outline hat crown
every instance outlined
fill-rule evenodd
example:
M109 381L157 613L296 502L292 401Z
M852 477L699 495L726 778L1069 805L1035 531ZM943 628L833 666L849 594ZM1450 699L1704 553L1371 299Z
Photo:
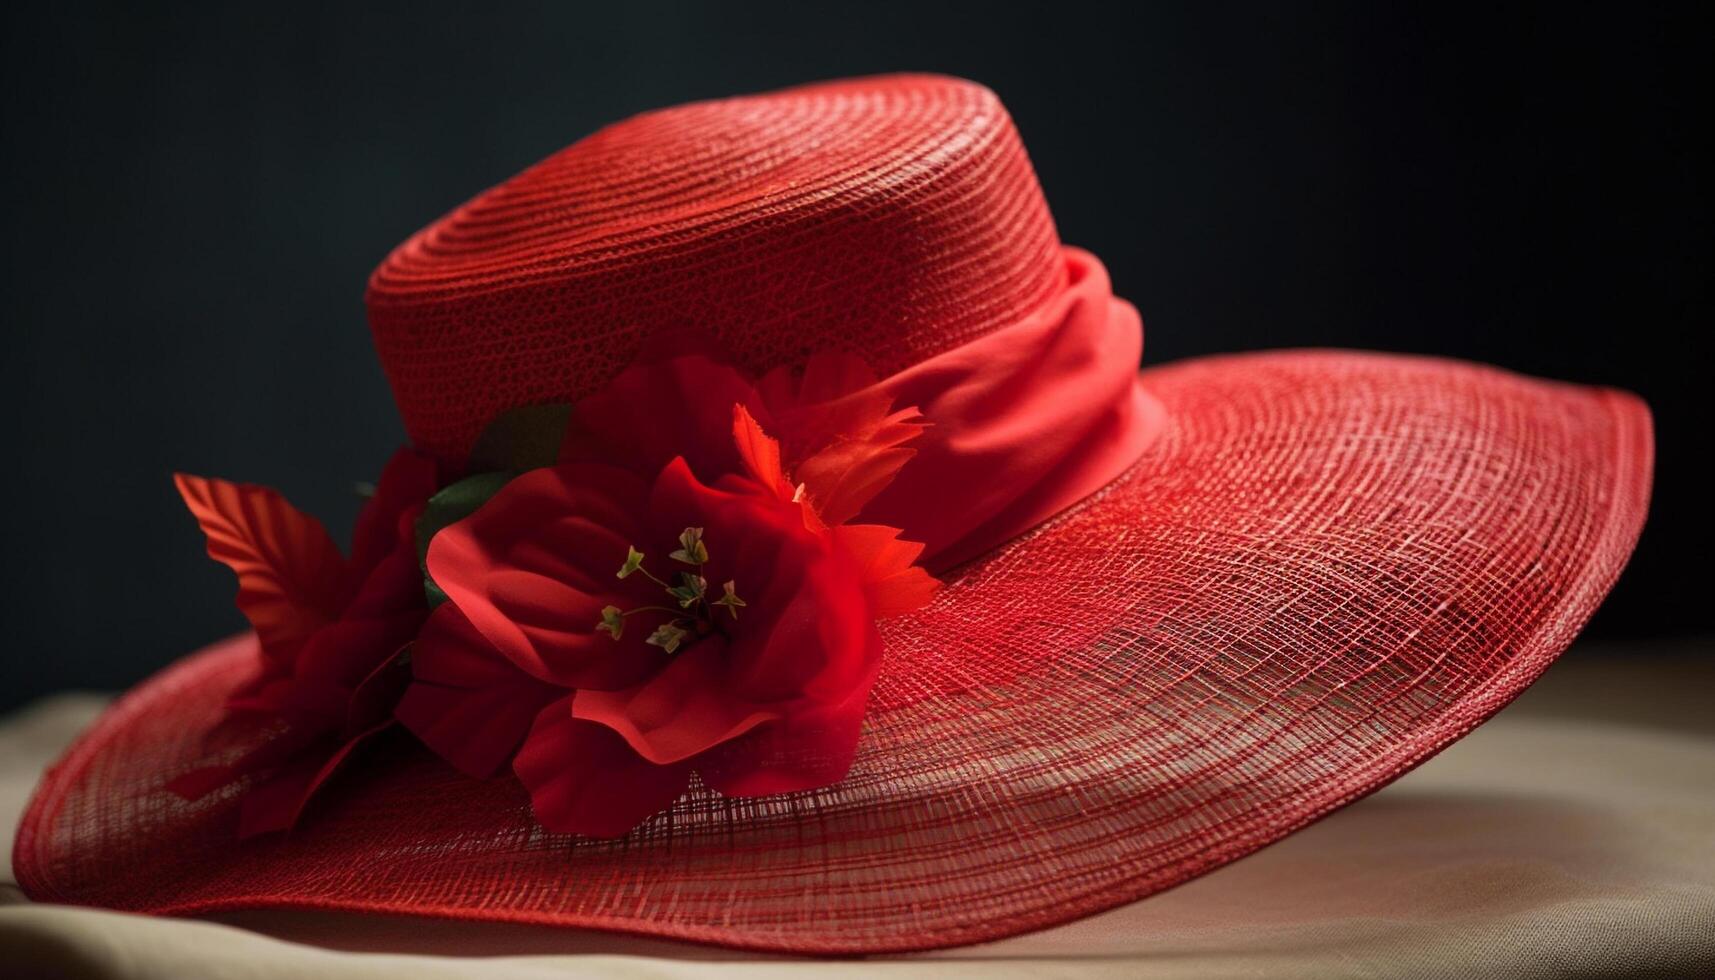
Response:
M937 76L887 76L828 83L649 112L605 128L459 207L397 248L372 275L366 300L374 337L410 436L419 447L447 458L461 457L490 420L508 407L574 399L597 389L632 360L645 336L688 326L714 334L742 367L759 373L821 350L855 350L886 375L1015 321L1043 305L1065 283L1058 238L1031 165L1007 113L993 93L974 83Z

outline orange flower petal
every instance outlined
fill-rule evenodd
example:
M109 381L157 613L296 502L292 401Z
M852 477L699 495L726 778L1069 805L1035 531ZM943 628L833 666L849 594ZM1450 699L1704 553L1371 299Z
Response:
M925 548L921 543L899 540L900 529L878 525L840 525L830 529L836 543L848 553L858 568L874 614L878 618L902 614L923 607L934 597L941 583L913 563Z

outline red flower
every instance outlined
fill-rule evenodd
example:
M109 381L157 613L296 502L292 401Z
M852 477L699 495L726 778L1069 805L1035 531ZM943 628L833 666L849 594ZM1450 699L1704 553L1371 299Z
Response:
M743 407L761 429L777 437L793 475L813 496L814 509L830 524L848 523L885 488L916 453L909 446L925 426L916 408L893 409L891 397L877 387L874 372L856 355L822 352L810 358L801 375L779 368L753 384L710 352L651 359L647 356L615 379L608 388L575 404L557 461L603 461L651 477L675 457L683 456L694 472L709 479L748 471L731 432L733 405ZM700 345L693 335L673 335L667 341L679 347Z
M574 406L558 464L514 478L474 513L438 532L427 551L429 576L448 596L424 628L412 654L416 680L399 704L397 717L430 747L467 773L490 775L511 758L546 828L597 836L618 836L674 802L695 772L717 792L746 797L814 788L838 782L850 767L881 651L874 620L927 603L938 584L913 563L922 547L898 540L896 529L831 521L856 514L912 454L903 446L919 429L914 412L896 412L866 385L851 359L817 359L800 385L780 374L755 387L708 356L692 355L641 364L621 375L608 390ZM774 419L795 438L785 454L756 417Z
M239 579L238 605L256 631L263 658L257 677L234 693L227 706L231 719L267 731L267 739L231 763L189 772L171 781L167 788L191 800L246 776L257 776L241 803L239 832L242 837L292 827L307 801L363 738L386 726L409 673L395 668L395 656L415 635L427 613L422 576L415 551L414 523L436 485L436 466L427 458L403 449L387 464L374 494L358 517L350 560L343 557L319 522L301 513L272 489L178 474L174 481L207 537L209 556L231 567Z

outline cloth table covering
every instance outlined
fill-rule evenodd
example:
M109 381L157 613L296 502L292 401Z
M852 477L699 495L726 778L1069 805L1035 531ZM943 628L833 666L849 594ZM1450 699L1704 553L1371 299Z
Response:
M0 972L50 976L148 978L209 977L541 977L608 975L627 977L1021 976L1210 977L1715 975L1715 714L1708 710L1715 660L1706 642L1596 653L1577 650L1495 720L1386 789L1249 858L1166 893L1064 926L994 943L913 956L815 962L581 931L302 912L254 911L203 921L168 920L28 903L12 883L9 858L0 881ZM0 827L11 833L39 773L105 702L99 695L65 695L38 703L0 722Z

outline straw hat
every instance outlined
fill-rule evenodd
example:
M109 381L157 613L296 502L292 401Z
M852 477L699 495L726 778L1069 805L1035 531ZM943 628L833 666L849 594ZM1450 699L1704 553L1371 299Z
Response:
M233 567L253 631L188 656L124 696L46 777L20 828L14 866L31 898L168 914L293 906L591 927L766 949L844 953L925 948L994 939L1132 901L1244 856L1398 777L1504 707L1567 646L1622 570L1645 516L1652 463L1651 418L1636 397L1445 360L1340 351L1262 352L1138 369L1142 326L1093 255L1062 245L1016 131L993 93L955 78L892 75L648 112L593 134L438 220L392 253L369 282L369 322L412 444L383 468L348 555L272 490L182 475L178 482L217 559Z

